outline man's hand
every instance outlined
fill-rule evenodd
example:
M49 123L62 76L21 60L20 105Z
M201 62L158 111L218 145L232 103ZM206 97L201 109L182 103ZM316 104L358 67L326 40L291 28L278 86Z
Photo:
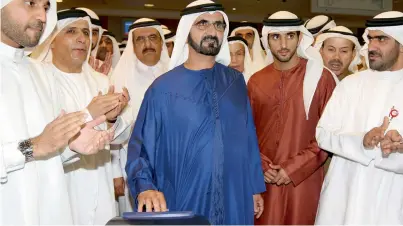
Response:
M278 173L277 175L272 182L273 183L279 186L282 185L287 185L292 182L288 175L285 171L286 170L282 169L280 165L274 165L270 164L270 167L273 169L278 171Z
M365 149L369 149L370 150L372 149L379 144L384 137L385 132L387 129L389 125L389 121L390 122L388 117L384 117L384 119L382 124L380 127L376 127L371 130L365 134L363 141L363 145Z
M385 156L387 156L393 152L400 151L400 153L403 149L403 139L399 132L395 130L391 130L386 133L384 138L381 142L380 144L382 152Z
M113 91L114 89L112 85L109 89L108 93L106 95L102 95L101 91L97 96L93 98L91 102L87 107L88 110L93 118L96 118L102 115L105 115L119 105L119 99L121 95L122 94L114 94ZM112 94L111 92L112 89Z
M120 95L119 100L119 104L115 108L110 111L106 113L107 119L109 121L111 121L116 120L116 119L122 112L127 105L130 100L130 97L127 89L124 86L123 91ZM114 88L115 87L111 86L108 92L108 94L113 94L114 92Z
M253 195L254 205L254 213L256 217L256 219L260 218L260 217L262 214L264 210L264 201L261 195L262 194L255 194L257 195Z
M278 173L277 171L278 170L270 169L264 173L264 179L266 183L272 183L272 182L276 177Z
M85 155L90 155L98 153L98 151L105 149L105 145L110 143L114 136L114 130L100 131L93 128L105 122L106 118L105 116L102 116L90 122L86 123L84 128L79 131L81 132L70 140L69 145L70 149L78 153Z
M138 202L138 212L143 212L143 207L146 206L146 212L157 212L164 212L168 211L167 208L166 201L164 197L163 193L153 190L148 190L139 194L137 198Z
M100 67L97 68L97 71L105 75L108 75L112 66L112 59L113 53L112 55L109 51L107 54L106 52L106 56L105 59L103 63Z
M125 194L125 182L123 177L119 177L121 178L114 178L113 180L114 184L115 198L116 199L121 196L124 196Z
M105 62L104 60L101 66L100 65L102 61L97 59L93 56L90 56L89 61L89 65L96 71L105 75L108 75L112 66L112 54L108 52L107 54L106 52Z
M85 122L86 117L86 113L82 112L77 112L66 114L63 110L58 117L46 126L43 132L38 136L32 139L33 149L33 154L34 158L46 156L57 151L62 148L66 147L69 140L80 132L82 126Z

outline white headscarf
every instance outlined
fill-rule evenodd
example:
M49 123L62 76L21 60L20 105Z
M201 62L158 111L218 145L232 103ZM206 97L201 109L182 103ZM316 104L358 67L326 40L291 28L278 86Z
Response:
M305 26L311 34L315 37L321 33L322 32L329 29L336 27L336 24L332 18L328 16L324 15L319 15L310 19L305 22Z
M56 0L49 0L50 4L50 7L47 13L47 16L45 28L43 33L38 44L39 45L43 43L51 34L55 27L57 22L57 5ZM0 0L1 8L1 9L14 0ZM31 53L33 49L29 48L25 48L25 52L27 55Z
M361 50L361 55L365 58L368 69L370 69L369 65L368 52L368 47L369 41L367 36L370 30L379 30L392 37L403 46L403 13L398 11L389 11L376 15L372 20L368 20L366 24L367 28L364 32L363 37L365 43Z
M302 38L297 49L297 53L299 56L308 60L307 63L303 87L303 95L305 111L307 120L309 114L310 106L318 84L322 76L323 71L324 67L322 58L318 50L311 46L314 40L312 34L299 22L303 22L294 14L286 11L280 11L271 15L265 22L262 32L262 42L264 46L267 53L267 60L269 64L274 62L273 56L268 45L268 34L278 32L282 32L301 31ZM276 21L289 21L295 25L290 26L288 22L284 23L284 25L272 26L267 26L266 23L271 21L275 23ZM333 75L336 82L338 82L337 77Z
M230 55L228 43L227 39L229 31L229 21L227 16L224 12L220 10L216 11L210 11L207 9L201 11L203 12L198 12L182 16L179 22L178 28L176 34L175 45L172 54L169 69L170 70L178 66L183 64L188 58L189 52L189 48L187 42L188 36L195 20L201 15L205 13L211 13L219 12L222 14L226 24L227 24L224 34L221 48L219 53L216 57L216 62L220 63L226 66L228 66L230 62ZM216 4L210 0L198 0L189 4L186 9L193 7L203 7L203 5Z
M257 71L253 66L251 57L249 51L248 51L249 49L247 45L244 41L238 40L229 40L232 38L237 36L232 36L227 38L229 39L228 43L229 45L231 44L238 43L242 44L245 50L244 66L244 70L243 74L246 82L248 82L248 81L253 74Z
M86 12L90 17L91 21L91 26L94 30L94 28L98 28L99 30L99 36L98 41L94 50L92 50L91 55L92 56L96 57L97 54L100 41L101 38L104 31L104 29L99 25L100 21L99 16L93 11L87 8L80 7L78 8L74 8L77 9L82 10ZM98 22L98 26L97 24Z
M80 20L84 20L88 22L89 26L90 27L91 27L91 21L89 16L88 15L84 17L75 17L58 20L57 23L56 27L54 31L50 37L41 45L34 49L34 50L31 56L32 58L45 63L52 63L53 59L52 51L51 49L51 45L53 41L62 30L69 25L75 22ZM92 32L90 28L90 42L89 50L87 55L87 59L85 61L83 65L83 72L86 73L86 72L91 73L94 71L88 63L88 60L90 56L91 52L91 48ZM58 13L65 11L71 11L69 10L62 10ZM84 16L85 14L81 15Z
M236 32L240 30L248 29L253 30L254 34L254 40L252 48L252 61L254 65L255 68L256 66L256 71L258 71L262 69L267 66L267 64L265 60L265 56L262 54L263 50L261 46L260 37L259 33L256 28L249 26L242 26L235 29L231 32L231 36L236 36Z
M127 40L122 41L119 45L119 46L121 54L122 56L122 54L125 49L127 44Z
M319 52L322 47L324 41L329 38L343 38L349 40L354 43L355 47L355 51L356 53L354 58L349 66L348 70L354 73L358 71L358 65L361 64L360 54L361 46L358 40L358 39L351 30L343 26L337 26L335 27L330 29L317 36L315 44L315 48L317 48Z
M106 36L106 37L110 38L113 44L113 49L112 64L112 68L115 68L117 65L119 61L121 56L119 44L116 40L114 36L110 35L112 34L106 30L105 29L102 36Z
M162 25L162 27L164 34L165 39L165 43L174 42L175 42L176 35L164 25Z

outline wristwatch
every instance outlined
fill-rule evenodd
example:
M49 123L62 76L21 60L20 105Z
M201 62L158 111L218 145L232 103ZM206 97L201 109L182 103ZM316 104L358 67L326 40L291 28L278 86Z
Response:
M28 140L24 140L20 142L19 141L18 148L20 151L25 157L25 162L27 163L35 160L33 156L33 145L31 139L26 139Z

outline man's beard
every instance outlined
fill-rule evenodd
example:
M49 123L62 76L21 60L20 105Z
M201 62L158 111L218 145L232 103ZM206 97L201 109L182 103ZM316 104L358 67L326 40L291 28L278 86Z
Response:
M1 12L1 29L2 33L16 43L23 47L35 47L39 42L44 30L44 25L41 21L37 20L31 22L25 26L18 23L18 22L11 19L12 18L7 11L2 9ZM40 31L35 32L35 36L32 38L25 32L29 29L27 28L40 29Z
M288 49L287 49L291 54L287 57L288 56L284 57L280 56L276 53L278 52L272 51L271 51L273 56L279 61L283 63L286 63L290 61L292 57L296 54L297 48L296 48L292 51Z
M107 53L107 49L104 47L99 47L97 54L97 59L102 60L100 61L105 61Z
M188 44L198 53L209 56L216 56L220 52L221 46L221 42L220 44L217 36L212 36L210 35L203 37L199 44L196 43L192 38L190 34L188 36ZM206 47L202 45L206 42L208 43L207 47Z
M397 61L399 56L400 44L397 43L396 48L392 48L394 49L390 52L389 52L387 57L386 57L381 53L377 51L369 51L368 53L368 57L372 56L370 55L378 56L378 60L376 61L371 61L371 59L369 59L369 66L372 70L379 71L384 71L388 70L393 67L393 66Z

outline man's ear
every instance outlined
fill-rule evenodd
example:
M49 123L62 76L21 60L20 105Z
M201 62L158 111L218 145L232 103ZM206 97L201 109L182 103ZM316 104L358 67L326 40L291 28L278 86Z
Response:
M303 33L301 32L299 33L299 37L298 46L299 46L301 42L303 37ZM314 42L315 42L315 41L314 40Z

